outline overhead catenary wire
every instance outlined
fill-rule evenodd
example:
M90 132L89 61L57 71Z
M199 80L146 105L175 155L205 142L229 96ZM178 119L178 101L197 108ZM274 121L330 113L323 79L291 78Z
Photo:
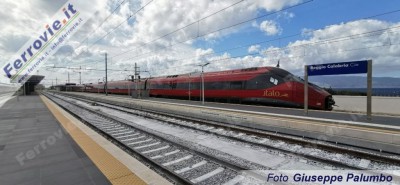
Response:
M367 19L384 15L393 14L391 13L396 13L400 12L400 10L393 10L395 11L391 11L382 13L367 17L360 19L356 19L359 20ZM293 36L298 36L304 33L305 32L301 33L300 33L292 35L279 38L275 39L273 39L274 41L279 40L284 38L295 37ZM372 32L376 32L383 31L388 29L392 29L396 28L395 26L394 28L390 28L379 30L372 31ZM138 57L136 56L135 56L128 59L126 60L128 60ZM172 47L174 45L169 45L171 46L167 46L166 48ZM311 32L316 30L310 30L307 32ZM367 33L361 33L363 34L367 34L370 32L365 32ZM355 36L360 34L356 34L352 36ZM212 53L210 54L204 54L207 55L211 55ZM233 48L229 49L227 50L233 50L231 49ZM309 45L310 45L310 43L306 44ZM350 21L354 21L356 20L352 20ZM324 41L322 42L326 42L328 41ZM152 53L154 52L150 52L148 53ZM266 41L269 42L271 41ZM350 22L349 20L348 22ZM349 37L351 37L350 35ZM185 40L184 42L186 42ZM233 49L235 49L234 47ZM175 59L174 61L176 61Z
M323 55L335 53L342 53L355 51L368 49L385 47L394 46L399 46L400 44L400 43L385 43L385 44L373 46L356 48L349 49L345 50L335 51L321 52L317 54L322 55ZM237 58L248 56L257 55L255 54L248 54L244 55L241 55L233 56L217 59L212 60L208 60L208 62L219 62ZM312 56L309 54L305 54L301 55L281 57L281 59L289 59L300 58L304 58L308 56ZM181 66L172 66L169 68L164 68L161 70L177 69L175 68L186 67L189 65L183 65ZM108 69L108 70L117 72L126 71L130 71L128 70L113 69ZM104 71L104 69L88 69L86 70L93 71ZM68 67L51 67L54 68L64 68L68 69ZM58 79L61 81L64 79ZM90 79L84 79L87 80L92 80ZM96 80L97 78L93 79Z
M75 70L80 68L71 67L59 66L54 66L52 67L47 67L47 69L62 69ZM83 71L87 70L88 71L105 71L105 69L99 69L91 68L87 68L85 69L80 69ZM130 70L118 69L106 69L109 71L128 71Z
M186 42L195 39L209 35L220 31L240 25L261 18L282 12L292 8L297 7L311 2L314 0L309 0L304 2L284 8L280 10L265 14L258 16L254 18L248 19L239 23L235 23L234 25L230 25L226 27L216 30L194 37L190 38L186 40L175 43L164 48L169 48ZM148 42L143 45L142 46L150 44L156 41L169 35L185 28L190 25L192 25L198 22L198 20L197 19L196 21L172 31L162 36L152 40L152 41ZM221 12L238 4L244 0L242 0L234 3L226 7L215 12L200 19L199 20L203 20L212 16L216 15L216 14ZM111 56L108 58L114 58L130 52L138 48L134 48ZM128 60L136 57L138 56L135 56L124 60ZM144 54L154 53L155 51L153 52L146 53ZM97 62L98 61L93 61L93 62Z
M361 50L370 49L375 48L392 46L396 46L400 45L400 43L384 43L384 44L366 47L355 48L349 49L343 49L339 51L321 52L317 53L320 55L322 55L334 53L341 53L354 51ZM248 54L240 55L226 57L220 58L219 59L207 60L207 62L215 62L224 61L226 60L238 58L246 56L252 56L259 55L255 53L251 54L252 53ZM300 58L308 56L312 56L305 53L304 54L295 56L287 57L281 57L284 58ZM109 69L107 70L119 72L124 71L128 71L130 70L118 69ZM175 68L184 67L191 65L195 65L193 64L186 64L188 65L175 66L171 66L171 68ZM61 67L55 66L53 67L48 67L51 68L57 68L70 69L74 69L76 68L65 67ZM84 70L93 71L104 71L104 69L86 69ZM165 70L170 68L164 68L161 70Z
M392 13L396 13L400 11L400 10L396 10L394 11L388 12L372 16L366 18L362 18L364 19L371 18L383 15L391 14ZM272 39L276 41L277 40L282 39L285 37L280 37L282 38ZM292 36L296 36L301 34L294 34L296 35L292 35ZM320 42L326 42L326 40L324 41L317 41ZM283 50L284 48L280 48L280 50ZM311 43L306 44L309 45L311 45ZM229 48L232 49L236 49L234 48ZM297 44L296 48L298 46ZM312 43L315 44L317 43ZM288 37L287 35L286 37ZM240 48L242 48L241 46ZM286 48L288 47L284 47ZM247 55L249 55L248 53ZM215 52L214 53L215 55Z
M96 28L96 30L95 28L93 33L92 31L92 34L98 30L115 12L117 12L115 11L121 7L121 5L127 0L123 0L122 2L118 4L116 8L100 23ZM86 40L90 35L89 33L88 36L87 35Z
M283 50L299 47L303 47L320 44L329 44L343 41L352 40L360 38L374 36L374 35L378 35L386 31L388 33L392 33L396 32L394 30L400 29L400 26L392 26L394 27L390 27L366 32L339 37L325 39L307 43L303 44L299 44L285 47L278 48L271 50L266 51L264 54L282 51ZM242 48L250 46L256 44L262 44L279 40L283 37L275 39L274 39L258 42L256 42L252 43L223 50L216 52L209 53L196 56L172 60L174 62L196 58L221 53L228 51ZM249 54L241 55L242 57L248 55L258 55L258 53L254 53L256 54ZM284 37L287 38L293 36L292 34L291 36ZM195 63L191 64L195 66Z
M102 40L117 29L123 24L128 21L135 15L142 10L152 2L154 1L152 0L151 0L148 2L134 13L129 15L125 20L120 23L110 31L108 32L103 36L98 39L89 46L89 48L95 44Z
M108 16L107 16L97 28L101 27L104 23L105 22L107 21L110 16L114 14L119 7L126 1L124 0L111 12L112 13ZM150 1L140 8L133 14L132 14L125 20L127 21L132 17L138 13L138 12L142 10L152 2L154 1L152 0L150 0ZM109 34L114 31L120 26L125 22L123 22L109 32L101 38L101 39L105 37ZM78 48L84 44L84 42L81 42L79 46L73 49L73 52ZM89 34L83 41L85 41L91 35ZM68 57L66 55L63 60L64 60ZM95 43L99 41L100 39L96 41L95 42ZM94 30L94 31L95 32L97 29ZM91 47L93 45L92 43ZM89 46L88 48L90 48Z
M156 41L166 37L170 35L186 28L199 22L200 21L204 20L215 15L224 11L227 9L234 7L234 6L240 4L238 3L244 2L244 0L240 0L228 6L214 12L197 20L179 28L170 32L150 41L145 43L145 44L140 47L142 47L146 45L150 44ZM130 50L122 52L122 53L117 54L111 57L116 57L122 55L131 51L135 50L137 48Z
M222 28L215 31L206 33L200 36L201 37L203 37L210 34L226 29L242 24L248 22L270 15L271 15L278 12L274 12L267 15L264 15L251 19L238 23L237 24ZM400 9L392 11L391 11L378 14L374 15L359 19L355 19L358 20L362 20L376 17L386 15L400 12ZM314 31L316 30L309 30L307 31L291 35L278 38L272 40L279 40L297 36L299 36L305 33L309 33ZM167 46L166 46L162 49L167 49L179 44L187 42L194 39L197 39L197 36L196 38L192 38L184 41L178 42L175 44ZM157 51L151 51L146 53L137 55L129 58L123 60L131 60L138 57L152 53L154 53ZM307 3L309 1L307 1L303 3ZM330 27L328 26L329 27L325 27L325 29ZM287 9L291 8L293 7L289 7ZM356 20L351 20L351 21L355 21ZM346 21L349 22L351 22L350 21ZM299 5L294 5L297 6Z
M147 45L154 42L158 40L174 33L187 27L196 23L201 20L203 20L210 17L215 15L221 12L238 4L244 1L245 0L241 0L232 4L208 15L199 19L199 20L193 22L187 25L177 29L153 40L144 44ZM145 7L150 4L153 0L151 0L143 6L133 14L132 14L124 21L123 21L106 34L99 39L97 40L89 46L91 47L96 43L103 39L114 31L124 23L129 20L132 16L133 15L135 15ZM116 56L111 56L110 59L114 57ZM76 47L79 48L80 46Z
M327 44L344 41L348 40L352 40L360 38L374 36L374 35L378 35L384 32L389 33L395 33L399 28L400 30L400 26L393 26L387 28L369 31L361 33L338 37L330 38L322 40L318 40L316 41L303 44L299 44L291 46L283 47L267 51L270 52L276 52L287 49L298 47L302 47L319 44ZM250 43L245 45L235 47L217 51L212 53L203 54L198 56L189 57L173 60L171 61L179 61L191 59L198 57L201 57L211 55L242 48L257 44L263 44L276 41L284 38L288 38L297 35L297 34L293 35L263 41ZM249 55L255 55L253 54L246 54Z
M237 23L209 32L205 33L201 35L199 34L186 40L178 42L174 44L167 46L168 48L180 44L196 39L204 37L208 35L214 34L214 33L234 27L253 21L258 19L276 14L293 8L307 4L313 1L314 0L310 0L294 5L269 13L265 14ZM136 48L125 51L111 56L111 58L117 57L127 53L136 49ZM158 40L160 39L155 39L155 40L148 43L146 43L146 45ZM180 31L178 30L174 30L173 32ZM159 37L162 38L164 37Z
M343 53L356 51L368 49L386 47L395 46L399 46L400 44L400 43L384 43L384 44L373 46L356 48L348 49L343 49L339 51L321 52L318 53L318 55L323 55L335 53ZM239 55L226 57L217 59L209 60L206 61L215 63L216 62L220 62L232 59L239 58L247 56L254 56L259 54L250 54ZM296 55L290 56L280 57L280 59L289 59L300 58L304 58L308 56L311 56L311 54L307 54L305 53L301 55ZM191 66L196 65L193 63L191 64L189 64L177 66L172 66L168 68L158 69L166 71L170 69L174 69ZM256 66L254 67L258 67L260 66ZM241 62L243 61L238 61Z
M93 35L111 16L114 15L114 14L121 6L125 1L126 3L126 0L123 0L122 2L118 4L114 10L101 22L94 30L93 28L93 31L88 34L87 35L80 43L76 48L78 48L85 44L85 41L88 41L89 37ZM66 56L62 59L64 60L68 57ZM73 49L74 52L77 49Z

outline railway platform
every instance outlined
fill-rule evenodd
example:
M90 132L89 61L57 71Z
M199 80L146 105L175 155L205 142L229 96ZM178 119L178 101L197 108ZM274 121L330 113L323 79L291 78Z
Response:
M169 184L169 182L122 150L48 100L44 97L37 95L31 95L12 98L0 107L0 184L4 185L11 184L105 184Z

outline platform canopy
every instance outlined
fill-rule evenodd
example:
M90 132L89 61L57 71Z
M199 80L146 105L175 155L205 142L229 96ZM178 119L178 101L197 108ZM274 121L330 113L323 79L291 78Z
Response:
M36 75L32 75L25 83L22 87L21 85L22 90L25 90L25 94L30 94L35 91L35 86L39 84L44 78L46 76Z

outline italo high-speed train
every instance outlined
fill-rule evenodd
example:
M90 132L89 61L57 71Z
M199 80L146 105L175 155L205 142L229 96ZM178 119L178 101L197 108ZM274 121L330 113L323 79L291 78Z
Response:
M296 107L303 107L304 101L304 81L300 78L295 76L287 71L280 68L272 67L257 67L251 68L204 73L205 99L209 101L215 101L262 104L277 106ZM200 73L195 74L188 74L164 76L137 80L133 82L128 80L107 82L107 92L115 94L130 94L134 92L147 92L152 97L161 97L185 99L200 99L202 82ZM309 107L314 109L331 110L335 102L330 94L322 88L310 83L309 86ZM86 84L84 91L89 92L104 93L105 90L103 82L98 84Z

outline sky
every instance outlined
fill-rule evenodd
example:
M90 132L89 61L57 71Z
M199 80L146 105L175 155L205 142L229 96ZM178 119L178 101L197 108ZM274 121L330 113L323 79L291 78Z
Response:
M108 80L122 80L133 74L135 62L140 68L142 77L191 73L201 70L200 64L210 63L204 71L214 71L265 66L275 66L279 60L280 67L298 76L303 76L304 65L373 59L373 77L400 77L400 1L386 0L309 0L177 0L173 1L169 0L89 0L85 8L94 13L89 21L54 55L35 73L46 76L42 83L46 85L66 83L69 72L70 82L79 83L79 72L81 72L83 83L96 83L103 80L105 53L108 57ZM66 1L27 0L22 3L10 0L2 0L0 6L4 11L0 11L0 66L9 61L26 42L37 35Z

